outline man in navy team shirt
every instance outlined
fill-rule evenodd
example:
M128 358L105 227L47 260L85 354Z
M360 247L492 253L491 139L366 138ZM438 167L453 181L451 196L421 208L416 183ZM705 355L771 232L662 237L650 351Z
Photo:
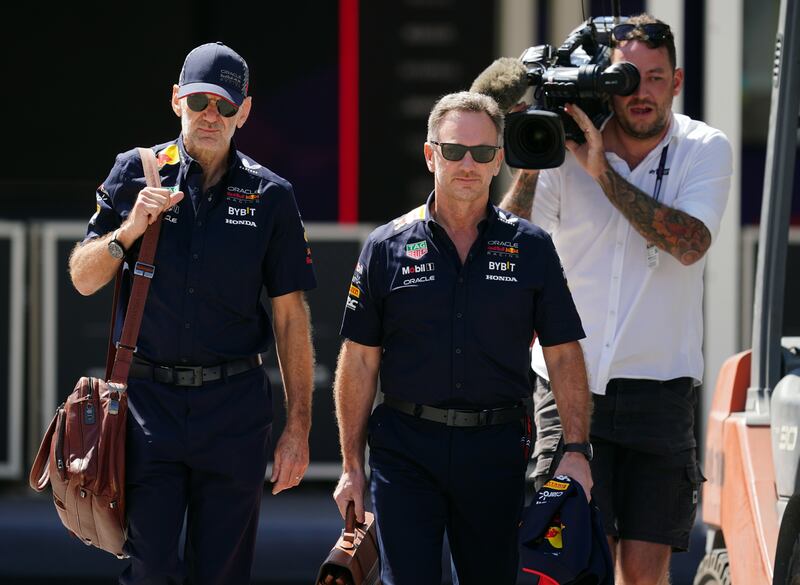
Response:
M334 387L343 458L343 472L334 496L341 513L353 501L358 520L364 517L365 447L369 441L372 499L377 520L384 584L435 585L440 584L443 536L447 533L458 583L514 584L517 570L517 527L524 498L524 479L530 444L530 424L524 402L530 394L527 356L535 332L542 343L565 424L567 440L581 446L588 440L589 394L579 340L584 334L553 245L546 232L489 204L489 186L500 167L503 117L496 103L485 95L463 92L442 97L431 112L424 152L427 165L434 176L434 190L424 205L372 232L362 252L349 288L341 333L344 338ZM558 471L578 479L588 495L592 484L587 457L575 451L566 454ZM380 374L383 401L370 415Z
M164 213L152 280L130 375L126 481L128 536L126 550L132 561L119 580L124 584L249 584L260 504L269 452L272 415L271 389L260 357L275 341L287 400L287 425L275 448L272 494L298 485L307 467L313 363L308 311L303 292L316 286L309 250L291 184L236 150L231 137L247 120L252 100L247 94L249 73L244 59L222 43L208 43L189 52L172 95L172 109L181 121L182 134L175 140L155 147L163 188L154 189L145 185L141 161L135 149L119 155L110 173L97 192L97 211L90 221L85 240L76 246L70 259L70 274L79 293L90 295L110 281L122 263L134 264L145 228ZM264 286L272 304L272 324L259 300ZM122 299L127 299L131 274L127 271ZM186 541L179 542L185 516Z

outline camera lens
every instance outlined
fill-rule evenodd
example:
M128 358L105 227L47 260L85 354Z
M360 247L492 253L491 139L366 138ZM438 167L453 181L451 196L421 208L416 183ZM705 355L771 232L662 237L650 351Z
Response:
M516 168L550 168L558 166L564 161L564 130L558 114L546 110L530 110L508 115L506 121L505 143L506 159L509 165Z
M551 131L550 132L540 124L532 122L528 124L529 128L525 129L522 138L521 143L525 151L538 155L549 153L553 147L555 141Z

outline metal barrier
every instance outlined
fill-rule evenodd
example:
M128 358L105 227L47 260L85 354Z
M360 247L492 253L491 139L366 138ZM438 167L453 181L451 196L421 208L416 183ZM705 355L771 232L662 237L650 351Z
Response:
M8 326L0 327L0 479L18 479L22 473L23 394L22 390L24 361L25 273L25 263L26 245L24 223L0 221L0 286L0 314L5 314L8 319L0 319L0 323L6 322Z
M30 420L37 431L31 433L31 443L38 441L57 407L71 391L76 380L83 375L103 376L112 293L111 285L89 297L83 297L73 288L68 275L67 264L71 248L84 236L86 223L82 222L42 222L31 227L38 244L32 262L34 297L39 299L40 318L31 319L30 333L36 355L32 357L32 378L39 378L42 399L30 396L32 407L38 414ZM312 317L316 360L313 418L310 441L311 461L306 477L310 479L338 479L341 467L332 394L333 375L340 345L339 328L349 283L361 248L372 227L311 223L306 225L319 287L307 294ZM283 392L275 352L271 351L264 356L273 389L275 417L273 436L277 439L285 423ZM39 445L30 444L30 453ZM269 301L264 297L265 304L269 310Z

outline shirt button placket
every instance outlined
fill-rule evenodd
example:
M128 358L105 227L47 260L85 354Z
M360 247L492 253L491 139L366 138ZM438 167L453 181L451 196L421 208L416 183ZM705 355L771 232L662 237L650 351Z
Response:
M465 362L463 349L465 336L465 323L463 317L466 310L466 281L465 277L466 265L456 279L453 320L453 377L455 390L461 395L465 378Z

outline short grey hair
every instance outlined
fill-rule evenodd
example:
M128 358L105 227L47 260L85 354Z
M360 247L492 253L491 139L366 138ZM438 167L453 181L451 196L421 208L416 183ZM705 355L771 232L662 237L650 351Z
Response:
M504 116L494 99L486 95L474 92L463 91L461 92L448 94L440 98L434 106L428 118L427 141L438 140L438 131L444 117L451 111L481 112L487 114L495 126L499 142L502 136L504 127Z

